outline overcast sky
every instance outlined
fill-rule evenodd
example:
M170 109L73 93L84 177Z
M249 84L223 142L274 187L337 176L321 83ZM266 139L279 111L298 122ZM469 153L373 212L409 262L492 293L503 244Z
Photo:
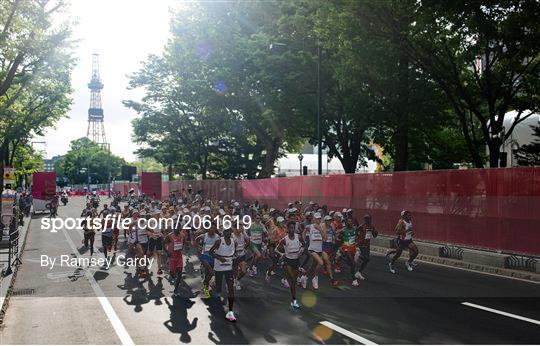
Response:
M69 118L64 118L57 123L56 129L50 129L44 139L46 142L47 158L64 153L68 150L70 141L85 136L87 132L87 115L90 99L90 91L87 86L91 75L92 53L99 53L101 78L104 85L101 96L104 111L106 136L112 152L130 161L135 159L133 152L137 147L131 140L131 121L137 114L122 105L122 100L141 98L142 92L127 90L128 80L127 75L137 71L141 62L151 53L160 53L169 36L169 9L178 3L170 0L71 0L70 15L79 22L74 29L74 37L80 41L74 53L79 60L72 74L72 84L74 89L72 106L68 114ZM36 149L44 150L43 145L35 144Z

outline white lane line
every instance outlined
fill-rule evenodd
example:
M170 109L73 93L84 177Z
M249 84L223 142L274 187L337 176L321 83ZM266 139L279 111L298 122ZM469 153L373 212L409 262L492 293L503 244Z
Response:
M116 333L120 340L123 345L135 345L132 339L107 298L104 293L100 287L97 283L90 271L86 271L85 275L89 281L93 290ZM78 251L72 240L64 229L62 231L68 242L74 254L78 253Z
M365 345L377 345L377 344L361 336L351 332L328 321L321 321L320 324L323 325L348 337Z
M535 324L540 325L540 321L529 318L498 310L483 306L467 302L463 302L460 304L464 305L493 313L520 320Z

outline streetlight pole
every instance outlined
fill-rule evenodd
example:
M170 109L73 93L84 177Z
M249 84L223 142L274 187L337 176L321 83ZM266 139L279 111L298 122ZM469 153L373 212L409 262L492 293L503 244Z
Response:
M321 101L320 74L321 54L320 43L317 43L317 134L318 156L318 175L322 175L322 148L321 119L320 117Z
M301 177L302 175L302 164L303 156L301 152L298 156L298 157L300 164L300 170L299 172Z

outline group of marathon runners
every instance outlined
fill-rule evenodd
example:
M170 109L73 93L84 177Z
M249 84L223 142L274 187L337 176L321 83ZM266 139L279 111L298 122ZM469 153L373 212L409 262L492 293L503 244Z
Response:
M234 292L242 289L241 282L245 276L256 277L265 261L263 277L268 282L277 276L283 286L290 289L291 299L290 306L295 309L300 308L297 298L297 287L319 289L319 275L328 276L330 285L335 288L340 284L334 275L348 269L348 281L352 287L358 287L361 280L365 280L364 272L370 260L370 241L378 235L369 214L358 220L351 209L333 211L312 201L306 207L299 201L291 203L283 210L268 207L257 202L250 204L232 200L227 202L204 198L199 194L185 194L179 199L173 194L164 202L146 197L133 198L122 207L118 197L109 205L98 206L90 200L81 214L86 220L101 219L104 223L103 229L95 231L90 222L83 223L84 244L93 256L95 234L100 231L104 255L108 258L116 255L121 232L127 242L128 253L136 259L156 258L157 275L163 275L165 267L174 286L174 296L178 296L184 268L184 256L196 252L201 264L202 285L201 292L205 298L210 298L212 290L220 296L224 280L227 289L228 311L225 318L232 322L236 321L234 310ZM419 251L413 241L413 228L410 211L403 210L396 226L396 248L386 253L390 273L396 273L395 263L405 249L409 251L409 258L405 263L407 270L412 271ZM153 275L144 263L136 268L138 277ZM129 219L128 226L122 229L113 220ZM140 222L140 219L153 220L158 222Z

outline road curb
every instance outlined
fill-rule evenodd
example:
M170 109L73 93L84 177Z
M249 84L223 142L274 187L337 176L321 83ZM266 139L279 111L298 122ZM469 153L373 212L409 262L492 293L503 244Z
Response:
M540 275L535 273L517 270L508 269L474 263L457 260L448 258L432 256L423 254L419 254L417 258L420 261L437 265L441 265L474 271L503 276L510 278L533 281L540 283ZM371 250L376 253L384 255L391 248L387 247L375 246L371 245Z
M1 297L3 300L0 309L0 329L3 325L3 324L7 309L9 305L9 301L12 294L16 279L17 275L19 269L22 264L12 267L14 273L10 276L8 287L5 293L5 297ZM27 221L23 227L26 227L21 245L20 246L20 253L19 257L21 260L23 256L29 229L32 219L31 214ZM2 287L5 283L5 279L0 277L0 292L2 291Z

